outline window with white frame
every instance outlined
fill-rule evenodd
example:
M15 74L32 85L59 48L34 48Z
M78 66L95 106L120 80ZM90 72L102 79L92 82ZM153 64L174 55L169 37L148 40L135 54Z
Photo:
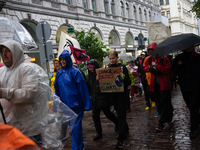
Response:
M170 18L170 11L167 11L167 18Z
M70 0L66 0L66 2L68 5L72 5L72 1Z
M137 13L136 8L137 7L133 6L133 14L135 21L137 18Z
M169 4L169 0L166 0L166 4Z
M92 8L95 12L96 10L96 4L95 0L91 0Z
M164 5L164 4L163 0L160 0L160 5Z
M144 16L145 20L143 21L147 21L147 15L146 10L144 10L144 14L145 18Z
M115 10L114 7L115 5L114 0L110 0L111 6L111 11L112 15L115 15L115 12L114 14Z
M88 8L87 4L87 0L82 0L83 4L83 6L86 10Z
M162 14L160 15L165 16L165 12L164 11L160 13Z
M106 14L108 14L108 1L106 0L104 0L104 9Z
M129 18L129 7L127 3L126 3L125 7L126 5L126 18Z
M142 20L142 11L140 7L139 10L139 14L140 18L139 18L141 22Z
M151 21L151 12L149 10L149 21Z
M124 16L123 7L124 9L123 3L124 2L120 1L121 14L122 17L124 17Z

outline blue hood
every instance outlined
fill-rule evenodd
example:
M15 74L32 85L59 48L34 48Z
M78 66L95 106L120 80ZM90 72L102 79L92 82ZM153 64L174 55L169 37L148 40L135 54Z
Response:
M63 50L63 51L59 57L59 62L60 62L60 59L63 58L65 59L66 63L66 64L65 68L61 65L63 69L66 69L71 68L73 66L71 57L68 50ZM61 64L62 63L60 63L60 64Z

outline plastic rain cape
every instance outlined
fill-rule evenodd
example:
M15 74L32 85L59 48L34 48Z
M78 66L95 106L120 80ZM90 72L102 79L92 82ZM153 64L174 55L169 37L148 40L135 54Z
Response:
M62 124L66 123L68 127L66 137L69 137L69 134L73 127L76 120L77 116L71 109L61 102L59 97L56 96L49 86L47 74L45 72L41 67L33 63L25 61L22 66L24 72L29 72L27 78L24 79L27 81L19 81L23 79L16 74L13 78L11 73L8 84L6 84L6 87L9 88L9 84L15 84L11 86L13 86L17 92L17 87L21 87L20 83L25 82L25 89L28 90L32 85L37 86L37 91L34 97L34 103L13 103L1 98L0 101L3 107L3 110L8 124L16 127L22 132L26 129L31 131L26 133L35 132L37 133L32 135L42 134L42 142L43 140L42 147L45 149L61 150L64 146L60 138L61 132L61 128ZM1 74L5 74L7 67L1 67ZM22 122L23 126L25 126L24 130L21 129L19 122ZM3 123L2 114L0 114L0 122ZM7 70L8 76L10 71ZM34 70L29 68L34 68ZM25 69L29 69L28 71Z
M5 17L0 17L0 43L1 43L10 39L17 41L22 44L23 48L25 51L31 48L37 48L37 46L31 35L29 33L19 22L9 19Z

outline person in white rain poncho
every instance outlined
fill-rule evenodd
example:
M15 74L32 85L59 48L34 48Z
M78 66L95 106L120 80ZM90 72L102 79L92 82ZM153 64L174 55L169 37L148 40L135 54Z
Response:
M39 66L37 64L31 63L25 60L21 44L13 40L9 40L3 43L0 43L0 52L5 66L0 68L0 78L1 82L0 91L0 101L2 105L6 120L7 124L14 126L20 130L24 134L35 141L38 145L42 145L42 139L41 132L42 126L41 126L43 119L46 114L46 101L48 98L48 89L49 84L48 77L44 70ZM2 116L0 113L0 122L3 122Z

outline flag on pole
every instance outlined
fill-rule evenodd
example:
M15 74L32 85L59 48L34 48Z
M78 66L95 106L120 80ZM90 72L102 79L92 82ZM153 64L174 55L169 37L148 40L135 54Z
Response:
M72 60L73 62L74 60L74 56L73 56L71 51L70 46L80 49L80 45L78 41L75 39L69 36L63 32L61 31L60 41L59 42L58 57L59 57L63 50L68 50L71 56Z
M89 56L85 54L85 49L80 49L70 46L71 51L77 64L82 63L80 62L84 62L91 59L90 58Z

